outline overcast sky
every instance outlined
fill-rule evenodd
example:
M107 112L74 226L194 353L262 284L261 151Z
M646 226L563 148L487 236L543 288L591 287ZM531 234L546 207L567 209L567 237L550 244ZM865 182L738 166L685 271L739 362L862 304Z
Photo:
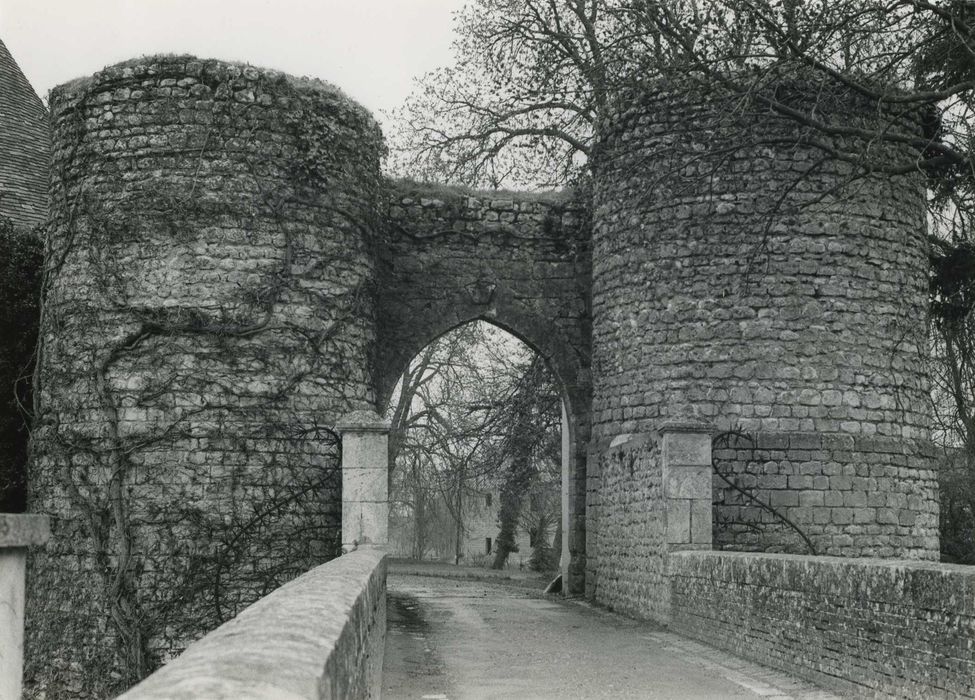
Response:
M156 53L190 53L198 56L242 61L291 73L318 77L335 84L375 113L398 106L410 91L413 78L450 61L451 12L463 6L464 0L0 0L0 36L42 98L53 86L79 76L90 74L109 64L137 56Z

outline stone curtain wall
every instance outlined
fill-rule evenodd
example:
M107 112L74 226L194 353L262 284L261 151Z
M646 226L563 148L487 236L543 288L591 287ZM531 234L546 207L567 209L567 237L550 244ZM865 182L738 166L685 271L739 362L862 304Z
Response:
M380 360L384 396L389 394L407 363L431 341L460 324L478 318L488 320L518 336L541 354L563 387L567 401L571 446L569 496L570 589L580 593L585 568L585 488L590 402L590 230L584 203L571 198L512 193L479 193L400 181L391 184L387 241L380 273Z
M587 596L624 614L666 622L668 618L669 586L666 573L667 537L667 508L663 489L662 440L658 432L638 435L623 435L595 451L599 455L591 460L590 476L598 479L599 489L590 492L587 513L589 525L589 554L586 566L597 575L587 577Z
M975 696L975 572L971 567L915 562L781 555L705 552L683 552L669 556L672 591L672 629L855 697L948 698Z
M120 700L231 700L277 698L317 700L358 700L380 696L386 625L386 558L381 551L365 549L347 554L310 571L258 601L229 622L190 646L181 656L120 697Z
M603 125L594 178L593 301L593 439L646 430L666 419L708 421L719 431L737 428L748 432L760 450L727 463L728 452L716 454L740 487L773 501L780 513L800 525L819 554L937 557L937 494L929 457L929 419L922 347L927 286L923 190L913 178L856 174L848 164L824 158L791 122L683 87L623 96L618 112ZM793 532L716 479L715 541L723 547L810 551ZM872 125L867 117L877 107L836 96L818 106L820 115L841 124ZM801 101L810 93L802 84L783 84L776 97ZM895 159L898 152L877 151Z
M494 322L524 340L546 358L574 405L583 406L588 401L589 333L589 230L583 203L570 198L516 193L481 193L427 186L401 181L391 183L387 246L384 256L381 313L383 383L389 394L408 362L430 342L460 324L479 318Z
M53 516L52 546L33 559L27 678L30 687L51 697L107 696L133 683L173 653L278 585L339 553L341 500L335 420L350 410L375 406L372 353L375 343L374 243L379 202L381 134L369 114L328 85L220 62L170 56L135 60L55 90L52 96L55 147L54 226L48 243L39 404L30 477L30 508Z

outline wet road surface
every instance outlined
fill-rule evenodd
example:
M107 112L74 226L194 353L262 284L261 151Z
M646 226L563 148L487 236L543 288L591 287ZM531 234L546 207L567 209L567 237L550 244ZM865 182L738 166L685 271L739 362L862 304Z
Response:
M399 574L392 570L389 577L389 625L385 653L383 698L431 700L549 698L747 698L822 700L837 697L805 682L679 637L652 623L631 620L581 603L542 596L537 592L501 583Z

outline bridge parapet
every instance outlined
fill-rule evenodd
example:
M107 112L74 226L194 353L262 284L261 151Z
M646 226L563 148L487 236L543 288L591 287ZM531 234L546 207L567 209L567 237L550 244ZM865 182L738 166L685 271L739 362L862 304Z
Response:
M367 548L342 556L312 570L271 593L243 611L239 615L188 647L184 653L123 695L118 700L174 700L201 698L242 700L273 697L283 700L378 697L380 687L386 624L386 556L383 550Z
M975 697L975 571L972 567L916 561L732 552L684 552L669 554L671 629L762 663L808 679L852 697L937 698Z

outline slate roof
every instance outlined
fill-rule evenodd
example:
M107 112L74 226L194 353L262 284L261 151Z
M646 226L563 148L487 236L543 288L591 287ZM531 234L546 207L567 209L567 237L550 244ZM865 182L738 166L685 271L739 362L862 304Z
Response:
M48 205L48 167L51 143L47 111L4 44L0 39L0 215L10 218L17 227L29 228L45 221Z

